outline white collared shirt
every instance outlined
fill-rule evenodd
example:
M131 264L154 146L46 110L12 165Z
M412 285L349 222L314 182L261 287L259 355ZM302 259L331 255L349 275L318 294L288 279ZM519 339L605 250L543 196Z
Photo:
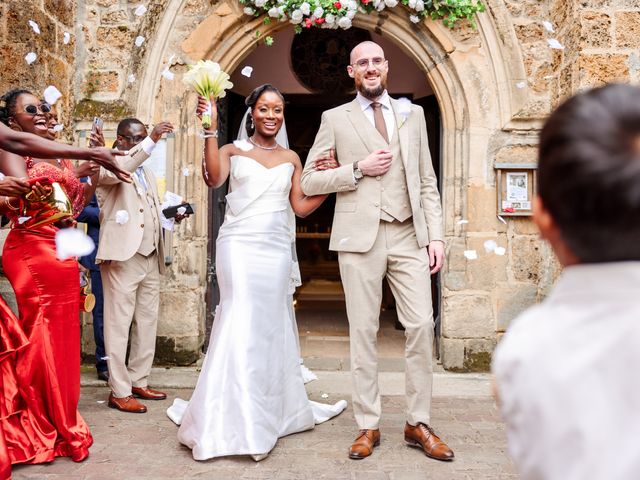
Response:
M387 91L385 90L379 99L375 100L382 105L382 111L386 126L389 142L392 139L395 132L395 116L391 104L390 97ZM364 114L375 128L373 109L370 106L374 101L364 97L359 91L356 98L360 105Z
M588 479L631 480L640 478L640 338L640 262L618 262L570 266L565 269L552 292L543 303L531 308L514 320L494 353L492 369L496 377L501 412L506 423L509 449L523 480L581 480Z

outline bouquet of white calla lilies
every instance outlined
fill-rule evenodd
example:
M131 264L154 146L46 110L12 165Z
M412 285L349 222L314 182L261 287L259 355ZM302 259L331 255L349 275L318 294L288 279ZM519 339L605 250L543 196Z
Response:
M183 77L183 82L188 85L192 86L198 94L209 100L212 95L215 98L223 98L226 94L226 90L232 88L233 84L229 80L230 76L222 70L219 64L210 60L204 61L200 60L196 64L188 66L189 70ZM202 115L202 124L203 128L211 128L211 105L209 101L207 110Z

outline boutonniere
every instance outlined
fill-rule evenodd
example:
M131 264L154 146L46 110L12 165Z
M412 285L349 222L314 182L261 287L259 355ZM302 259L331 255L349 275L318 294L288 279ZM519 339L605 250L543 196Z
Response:
M409 116L411 112L411 102L407 97L402 97L397 100L398 104L398 114L400 118L400 122L398 128L402 127L405 122Z

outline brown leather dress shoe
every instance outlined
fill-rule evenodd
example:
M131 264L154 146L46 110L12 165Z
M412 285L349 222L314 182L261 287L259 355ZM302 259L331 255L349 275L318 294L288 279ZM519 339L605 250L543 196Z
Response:
M426 455L437 460L450 461L454 459L454 452L438 437L430 426L423 423L419 423L415 426L406 423L404 433L405 441L408 445L418 447L422 449Z
M371 455L375 447L380 444L380 431L377 429L364 429L359 431L358 435L349 449L349 457L352 459L362 459Z
M163 400L167 398L167 396L165 393L145 387L132 387L132 392L133 396L144 399L151 400Z
M129 396L120 398L116 397L111 393L108 400L108 406L111 408L115 408L121 411L131 413L145 413L147 410L146 406L137 401L133 396Z

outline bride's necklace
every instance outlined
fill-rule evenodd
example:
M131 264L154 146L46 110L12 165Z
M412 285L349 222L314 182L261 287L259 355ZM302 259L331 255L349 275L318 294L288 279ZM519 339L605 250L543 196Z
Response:
M249 141L255 146L261 149L271 151L276 150L278 147L277 141L274 146L272 146L269 147L261 145L255 142L252 137L249 137Z

